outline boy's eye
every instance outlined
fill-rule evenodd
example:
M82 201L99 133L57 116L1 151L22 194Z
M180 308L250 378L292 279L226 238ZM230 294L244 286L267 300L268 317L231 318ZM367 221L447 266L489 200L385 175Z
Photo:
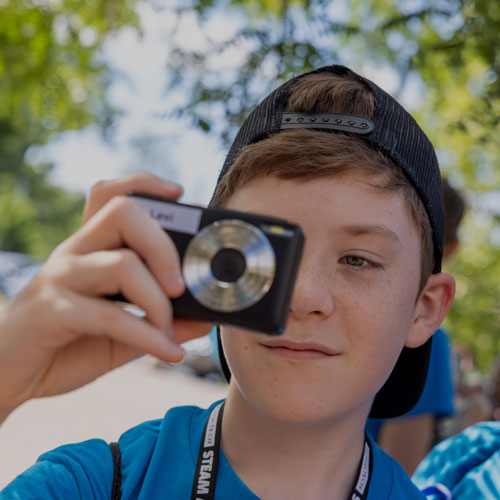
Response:
M353 268L362 269L381 269L382 267L381 265L374 262L363 257L355 255L348 255L342 258L342 262Z
M368 264L368 262L364 259L360 257L353 255L349 255L344 258L346 263L351 266L356 267L361 267Z

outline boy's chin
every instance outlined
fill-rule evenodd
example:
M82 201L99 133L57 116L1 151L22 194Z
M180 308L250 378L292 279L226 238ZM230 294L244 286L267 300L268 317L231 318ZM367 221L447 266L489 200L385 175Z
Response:
M364 426L364 422L369 411L370 404L356 406L352 401L342 401L332 396L328 401L317 399L312 399L310 394L295 394L294 397L280 397L258 403L257 412L267 421L277 426L285 428L307 429L320 428L326 426L334 425L348 419L352 419L353 415L358 413L360 424Z

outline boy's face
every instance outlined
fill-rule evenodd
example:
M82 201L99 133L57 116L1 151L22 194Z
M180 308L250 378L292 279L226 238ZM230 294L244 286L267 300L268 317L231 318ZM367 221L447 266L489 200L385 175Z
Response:
M324 178L298 182L266 177L253 180L234 194L224 206L229 208L283 218L300 225L306 235L306 243L291 303L286 332L280 336L271 336L224 326L222 330L223 347L233 376L232 381L248 404L265 418L285 425L306 426L324 423L355 413L362 419L366 418L375 395L390 374L412 328L415 315L420 275L420 236L409 216L400 195L376 190L355 178Z

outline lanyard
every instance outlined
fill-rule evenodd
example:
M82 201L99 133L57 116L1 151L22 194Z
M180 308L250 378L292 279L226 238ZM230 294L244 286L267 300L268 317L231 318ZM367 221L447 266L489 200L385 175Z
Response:
M212 500L214 499L219 457L222 420L224 405L224 401L213 408L208 419L202 436L197 463L191 496L191 500ZM368 494L368 490L371 473L371 452L369 444L365 437L363 453L358 470L357 475L350 493L347 500L366 500Z

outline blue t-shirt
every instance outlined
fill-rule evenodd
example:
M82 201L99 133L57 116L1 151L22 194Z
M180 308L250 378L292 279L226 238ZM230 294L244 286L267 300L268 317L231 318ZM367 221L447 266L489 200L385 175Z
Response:
M189 406L174 408L167 413L164 419L144 423L124 433L119 441L121 452L122 500L148 500L162 498L173 500L185 500L190 498L191 490L202 433L211 408L207 410ZM113 478L113 459L108 444L101 440L91 440L82 443L62 446L41 456L36 464L15 479L0 494L0 500L39 500L77 500L110 500ZM421 500L425 498L398 464L370 440L372 452L372 474L369 486L368 500ZM236 474L221 451L215 493L215 500L259 500Z
M455 412L453 400L454 392L451 367L450 362L450 354L449 343L447 335L442 329L438 329L433 336L432 346L427 377L423 392L415 407L400 419L426 414L432 414L438 419L451 415ZM381 427L385 420L381 419L369 419L366 428L370 435L377 439Z

